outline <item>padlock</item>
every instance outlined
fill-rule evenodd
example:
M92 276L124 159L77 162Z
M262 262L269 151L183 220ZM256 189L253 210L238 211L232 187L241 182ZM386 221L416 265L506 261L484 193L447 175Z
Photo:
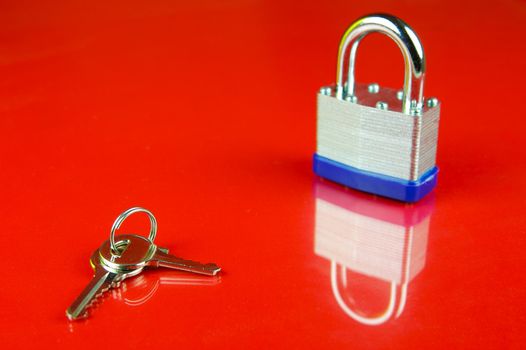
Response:
M425 267L430 220L434 209L434 195L428 196L420 202L415 204L399 203L343 188L325 181L316 181L315 186L316 205L315 210L314 248L315 254L330 261L330 276L332 293L341 310L354 320L366 325L379 325L399 317L405 309L409 285L422 271ZM383 283L388 292L388 299L382 312L368 312L358 309L356 305L346 300L346 296L353 293L352 284L347 275L348 270L361 278L355 280L354 286L377 287L379 283ZM372 300L365 300L370 304Z
M322 87L318 93L317 114L317 149L314 155L314 170L319 176L352 188L406 202L417 202L436 186L438 169L435 164L436 158L440 104L436 98L424 98L423 91L426 62L422 45L416 34L405 22L391 15L376 14L363 17L354 22L345 33L340 43L337 66L337 78L335 86ZM385 34L397 44L402 52L405 64L404 90L381 87L377 84L356 84L354 73L357 48L363 37L374 32ZM344 64L347 60L347 51L349 64L347 74L344 70Z

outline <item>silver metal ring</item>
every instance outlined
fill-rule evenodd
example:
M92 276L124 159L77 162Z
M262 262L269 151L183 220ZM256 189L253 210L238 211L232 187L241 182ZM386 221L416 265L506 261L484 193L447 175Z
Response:
M361 18L354 22L343 35L339 48L337 74L337 87L336 96L341 99L345 99L345 95L354 95L355 81L355 61L357 49L360 42L366 35L375 32L381 33L386 35L396 42L403 54L405 66L404 85L404 94L402 100L402 112L410 115L413 108L421 108L423 105L423 91L425 67L425 60L423 47L416 33L402 20L394 16L383 14L372 14ZM347 83L345 87L344 66L346 52L350 45L350 50L349 65L347 77ZM412 101L415 101L416 105L412 107Z
M148 210L140 207L134 207L125 211L119 215L113 224L111 229L110 236L110 247L113 252L117 252L117 249L115 241L115 232L120 226L124 220L134 213L143 212L147 214L149 218L151 226L150 227L150 231L148 239L152 244L156 236L157 230L157 223L156 219L152 213Z

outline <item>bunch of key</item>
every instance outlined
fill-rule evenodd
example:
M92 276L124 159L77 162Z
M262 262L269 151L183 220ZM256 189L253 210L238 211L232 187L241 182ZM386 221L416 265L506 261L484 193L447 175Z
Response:
M140 274L146 267L165 267L200 274L214 276L220 271L220 267L213 263L204 264L180 258L169 254L168 249L158 247L153 243L157 230L157 222L152 213L145 208L135 207L125 211L117 218L112 227L109 240L105 241L91 256L91 265L94 270L94 277L88 285L66 311L66 315L70 320L74 320L87 317L89 307L105 292L113 288L118 288L124 279ZM149 238L133 234L127 234L115 236L115 232L126 218L137 212L147 213L151 225Z

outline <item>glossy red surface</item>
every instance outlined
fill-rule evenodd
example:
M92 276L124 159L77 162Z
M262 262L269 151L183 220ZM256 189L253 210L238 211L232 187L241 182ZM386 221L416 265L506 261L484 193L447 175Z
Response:
M199 2L124 1L94 4L76 1L1 3L0 8L0 172L2 207L0 315L1 348L156 348L179 346L190 348L521 348L525 347L524 281L526 218L526 153L524 149L524 73L526 2L407 1L265 2ZM315 146L315 96L319 87L334 81L337 49L341 34L356 17L378 10L403 17L422 38L428 61L425 91L443 101L438 152L439 183L428 207L407 207L316 180L310 165ZM182 257L218 263L225 270L216 280L160 269L126 281L121 289L108 295L87 321L69 323L63 312L91 278L89 255L107 238L112 222L120 212L137 204L152 210L160 223L156 242ZM402 85L402 59L396 46L383 37L366 38L358 59L358 80L397 87ZM120 231L147 234L147 219L139 216L125 223ZM377 325L362 324L373 317Z

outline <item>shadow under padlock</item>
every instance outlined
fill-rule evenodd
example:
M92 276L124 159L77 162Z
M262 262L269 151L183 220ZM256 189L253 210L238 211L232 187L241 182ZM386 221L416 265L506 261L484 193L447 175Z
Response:
M397 318L403 313L406 303L408 287L411 282L423 269L425 265L430 218L434 207L434 194L430 195L417 204L405 204L355 191L318 179L315 184L315 254L331 261L331 286L333 294L339 306L349 317L362 324L376 326ZM378 289L378 285L383 285L388 295L388 300L382 303L381 311L369 311L359 310L360 302L357 295L352 296L358 287L370 287ZM377 296L382 293L365 293L364 295Z

